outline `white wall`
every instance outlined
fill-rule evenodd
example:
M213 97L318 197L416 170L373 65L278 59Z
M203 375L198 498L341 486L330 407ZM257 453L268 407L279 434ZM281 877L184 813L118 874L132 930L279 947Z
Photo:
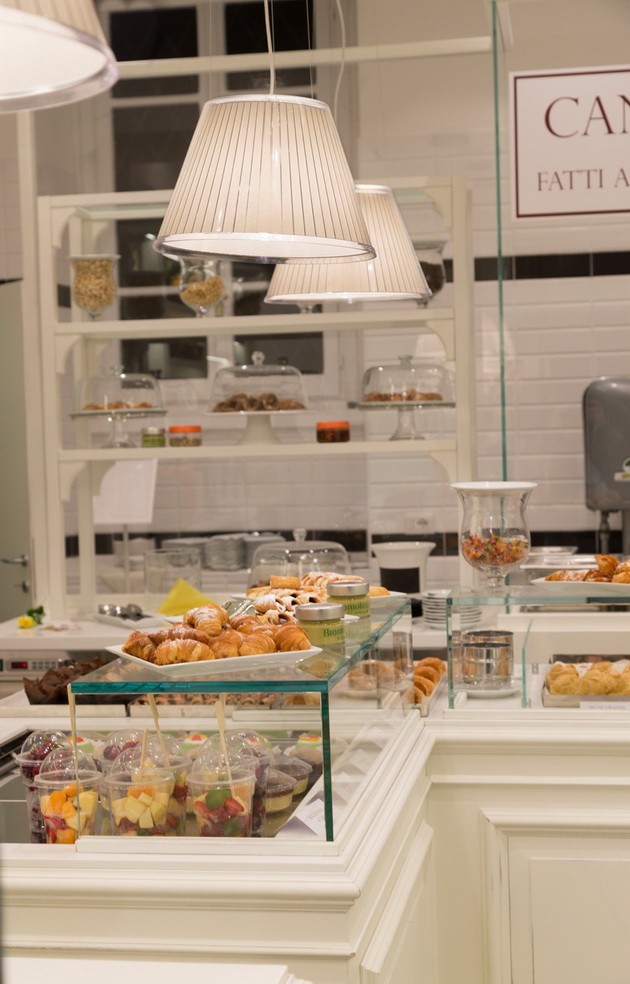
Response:
M509 477L539 481L530 506L531 526L539 530L583 530L595 527L597 518L584 507L581 415L580 402L584 388L597 374L630 374L630 354L626 340L630 315L630 277L616 277L506 282L504 291ZM253 462L244 467L224 464L161 467L154 527L178 532L231 528L340 528L368 523L374 532L438 532L456 529L455 501L438 466L428 459L411 463L402 457L397 464L347 462L333 476L304 459L296 463L295 475ZM364 65L358 69L358 178L375 179L422 174L463 173L473 191L474 248L477 256L497 255L492 59L490 53ZM624 216L514 223L511 218L505 99L509 69L624 63L630 24L630 9L616 0L527 0L508 4L514 35L514 48L501 57L501 143L503 250L505 254L585 252L628 248ZM489 34L486 5L449 0L439 4L409 0L389 0L388 4L359 0L357 7L358 42L367 43L427 39L452 34L475 36ZM501 478L501 451L497 287L492 281L475 285L480 478ZM112 164L95 159L97 134L103 132L105 105L102 100L82 107L77 141L68 138L55 126L61 110L40 122L40 142L46 191L94 190ZM424 349L415 332L406 337L379 337L370 332L364 338L363 365ZM10 137L0 141L0 161L5 231L15 224L15 166L10 156ZM17 268L5 234L3 262L6 270ZM447 412L426 427L447 430L453 423ZM373 434L385 426L352 419ZM1 136L12 125L0 117ZM448 286L438 303L448 303ZM426 221L414 213L411 225ZM69 529L75 524L70 510Z

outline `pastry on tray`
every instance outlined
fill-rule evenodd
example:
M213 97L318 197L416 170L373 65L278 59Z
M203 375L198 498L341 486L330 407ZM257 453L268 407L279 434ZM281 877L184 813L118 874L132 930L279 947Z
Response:
M559 582L630 583L630 561L620 562L614 555L595 555L596 567L588 569L573 569L559 570L552 572L545 577L545 581Z
M630 662L625 659L614 661L604 659L594 663L565 663L561 661L554 662L547 672L544 683L550 695L590 696L630 695Z
M281 621L291 621L295 620L294 609L297 605L320 603L328 600L327 585L332 582L349 580L363 582L365 579L356 575L341 574L334 572L313 571L305 574L300 577L275 575L270 576L269 583L249 588L246 594L252 601L256 612L264 616L265 620L276 624ZM368 592L369 597L379 597L389 595L388 589L379 585L371 585Z
M123 645L123 652L156 665L172 665L279 652L307 651L311 647L305 632L295 623L289 626L285 624L276 625L257 614L236 616L232 621L223 607L218 605L208 605L192 609L183 616L184 621L152 633L137 630L131 633Z

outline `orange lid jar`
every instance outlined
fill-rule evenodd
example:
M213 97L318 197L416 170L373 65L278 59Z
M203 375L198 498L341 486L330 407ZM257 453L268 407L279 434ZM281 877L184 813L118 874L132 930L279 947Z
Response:
M349 421L321 421L316 424L316 435L318 443L327 443L346 442L350 440L350 426Z
M168 431L169 437L169 445L175 447L188 447L201 446L202 442L202 429L200 425L175 425L169 427Z

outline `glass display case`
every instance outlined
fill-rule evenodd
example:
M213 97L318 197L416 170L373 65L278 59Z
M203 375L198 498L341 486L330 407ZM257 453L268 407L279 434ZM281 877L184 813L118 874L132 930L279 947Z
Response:
M630 709L630 584L592 581L547 581L541 578L529 585L516 585L493 591L482 588L456 588L447 596L448 704L450 709L472 706L499 709L507 706L535 709L548 707ZM466 614L474 609L482 613L472 629Z
M347 619L344 649L317 649L291 655L279 652L262 657L243 657L222 669L220 660L185 667L158 667L122 657L71 684L73 702L109 695L112 699L142 695L150 702L154 699L185 700L191 695L210 695L210 703L220 702L222 713L212 706L198 709L206 722L203 733L217 733L220 719L225 716L227 733L245 727L267 736L282 754L289 750L313 766L313 781L279 811L271 811L262 834L277 837L334 839L361 795L366 781L395 745L402 723L410 713L420 713L413 703L413 659L411 639L411 610L409 598L385 597L374 600L369 619ZM175 722L171 718L162 720L162 726L170 731Z

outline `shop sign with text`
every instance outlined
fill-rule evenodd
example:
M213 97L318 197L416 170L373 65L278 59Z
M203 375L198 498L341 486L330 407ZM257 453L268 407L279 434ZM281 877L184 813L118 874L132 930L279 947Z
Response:
M630 212L630 67L602 67L549 72L512 73L510 77L511 105L511 139L512 187L515 217L519 218L623 212Z

